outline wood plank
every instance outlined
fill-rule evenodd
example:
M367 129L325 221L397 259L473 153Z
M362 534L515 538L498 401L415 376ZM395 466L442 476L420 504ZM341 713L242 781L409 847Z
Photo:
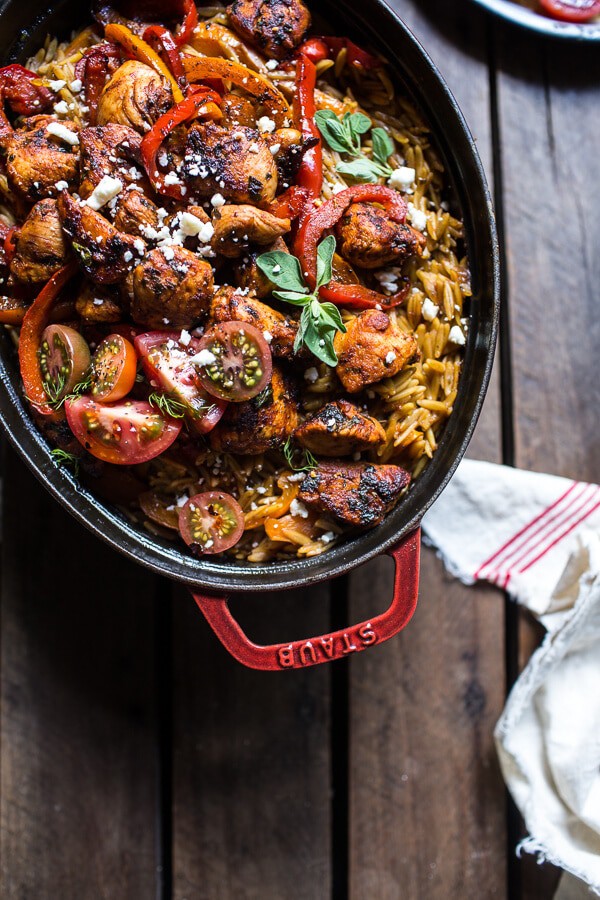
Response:
M499 111L502 124L502 166L510 291L511 343L514 377L516 465L597 482L600 477L600 459L593 449L598 443L597 417L592 413L600 397L600 388L589 361L595 358L600 337L596 306L600 263L596 249L600 215L600 162L597 151L600 135L598 115L600 62L593 48L568 43L536 40L516 29L495 28L500 69L498 76ZM522 898L551 897L561 872L550 865L537 866L532 857L522 856L521 869ZM540 629L523 613L519 631L519 665L523 665L540 638Z
M100 543L64 513L9 450L5 461L1 599L1 775L0 892L5 899L32 897L77 900L94 897L115 900L154 896L156 888L155 807L156 801L153 579Z
M262 673L248 670L232 659L218 643L189 596L179 591L174 603L174 737L173 864L175 900L255 900L260 897L293 897L300 900L331 895L330 739L329 724L330 670L326 667L298 672ZM329 631L328 588L318 587L305 592L243 596L232 607L248 634L259 644L311 636Z
M492 731L504 703L504 600L496 590L465 588L447 575L431 551L425 551L422 558L420 604L407 632L375 652L351 659L350 690L350 895L354 898L442 898L464 896L495 897L507 894L504 791L493 746ZM440 67L478 140L478 148L487 169L491 171L490 113L484 20L469 5L432 2L418 6L396 0L395 6ZM391 590L390 561L376 561L354 575L350 580L351 620L360 620L383 608ZM471 456L500 461L500 392L496 372L469 452Z

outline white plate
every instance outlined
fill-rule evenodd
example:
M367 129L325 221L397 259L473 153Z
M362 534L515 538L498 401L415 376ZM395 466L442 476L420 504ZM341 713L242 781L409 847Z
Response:
M600 23L582 23L578 24L559 21L543 15L510 0L474 0L481 6L504 18L523 26L551 36L581 40L600 40Z

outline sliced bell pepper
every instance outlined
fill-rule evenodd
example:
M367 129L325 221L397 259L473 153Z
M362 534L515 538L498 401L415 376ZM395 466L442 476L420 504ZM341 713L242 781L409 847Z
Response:
M159 171L157 164L157 156L162 143L171 132L179 125L201 116L205 118L219 118L222 114L219 107L222 99L216 92L206 87L195 86L185 99L159 118L152 128L144 137L141 144L141 151L145 169L154 188L158 193L179 199L183 197L182 186L177 184L165 184L165 175Z
M296 89L294 103L297 123L302 134L303 140L317 140L304 152L297 175L297 181L299 185L307 190L309 200L315 200L320 196L323 178L322 155L322 143L321 136L314 119L316 109L315 98L316 76L316 67L313 61L300 51L296 63Z
M181 26L174 36L175 43L179 47L189 42L194 30L198 24L198 12L194 0L184 0L184 18Z
M314 290L316 283L317 261L317 246L324 234L336 225L350 205L361 202L369 202L382 204L391 220L404 224L408 206L397 191L381 185L367 184L359 184L342 191L311 212L301 221L295 243L295 253L300 260L307 284ZM405 299L407 291L406 287L396 294L387 296L358 284L343 284L331 281L329 285L320 289L319 297L342 307L362 309L380 307L386 309L397 305Z
M327 36L314 37L303 43L298 51L306 56L314 63L337 56L344 47L347 51L347 63L356 68L369 70L380 67L382 63L378 58L363 50L347 38Z
M177 81L159 55L154 51L150 45L136 35L127 26L116 23L109 23L104 30L107 38L122 47L128 57L144 63L152 68L170 84L175 104L180 103L184 100L184 95Z
M145 29L143 37L146 42L159 54L163 61L168 67L185 96L189 89L189 84L186 77L181 56L175 39L172 33L167 29L159 25L151 25Z
M257 528L262 526L267 518L279 518L289 512L292 501L296 498L299 492L299 485L297 482L291 483L286 477L280 477L277 482L278 486L282 492L280 496L274 499L272 503L259 506L255 509L250 511L245 514L245 530Z
M41 113L53 103L54 95L50 90L42 85L39 77L36 73L17 64L13 64L0 69L0 90L3 101L6 101L14 113L27 116Z
M305 188L295 185L293 185L279 196L266 207L271 214L279 218L287 218L293 220L299 217L306 205L308 197L308 192Z
M283 95L266 79L239 63L219 57L200 57L184 56L183 60L185 72L190 83L214 79L228 80L253 96L268 109L278 128L286 127L286 120L291 120L291 111Z
M52 310L61 291L78 269L76 262L70 262L53 275L25 313L21 327L19 343L19 359L21 375L23 381L26 397L39 413L48 416L57 414L48 403L48 398L42 382L38 352L40 347L43 331L49 323Z
M121 63L121 52L115 44L106 42L94 46L88 49L77 63L75 67L75 77L83 82L85 102L89 109L89 121L93 126L96 122L98 102L103 89L107 81Z

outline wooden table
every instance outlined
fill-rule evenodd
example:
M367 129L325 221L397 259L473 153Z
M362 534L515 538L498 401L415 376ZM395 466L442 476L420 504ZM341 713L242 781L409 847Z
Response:
M331 667L278 675L246 671L224 653L185 592L123 560L74 524L8 449L5 454L1 600L1 893L4 898L163 900L322 900L329 897L362 900L550 898L560 873L513 853L523 828L504 794L491 736L508 688L541 635L494 589L466 589L447 576L431 552L424 552L420 606L409 629L391 643ZM396 0L397 8L436 61L454 91L475 136L494 191L504 251L505 289L501 345L496 373L470 453L474 456L583 479L600 480L597 353L600 343L598 235L600 231L600 70L598 49L544 40L488 17L467 0ZM294 638L367 617L384 608L390 589L389 561L379 561L334 584L292 594L244 599L234 607L247 630L260 641Z

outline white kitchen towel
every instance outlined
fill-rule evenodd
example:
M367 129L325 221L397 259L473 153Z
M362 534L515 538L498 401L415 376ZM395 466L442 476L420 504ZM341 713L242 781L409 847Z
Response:
M423 525L426 540L437 548L448 569L469 585L480 579L489 581L506 590L542 621L549 632L514 686L494 733L503 775L530 833L519 849L537 854L581 878L600 896L600 488L589 484L465 459L446 490L426 516Z

